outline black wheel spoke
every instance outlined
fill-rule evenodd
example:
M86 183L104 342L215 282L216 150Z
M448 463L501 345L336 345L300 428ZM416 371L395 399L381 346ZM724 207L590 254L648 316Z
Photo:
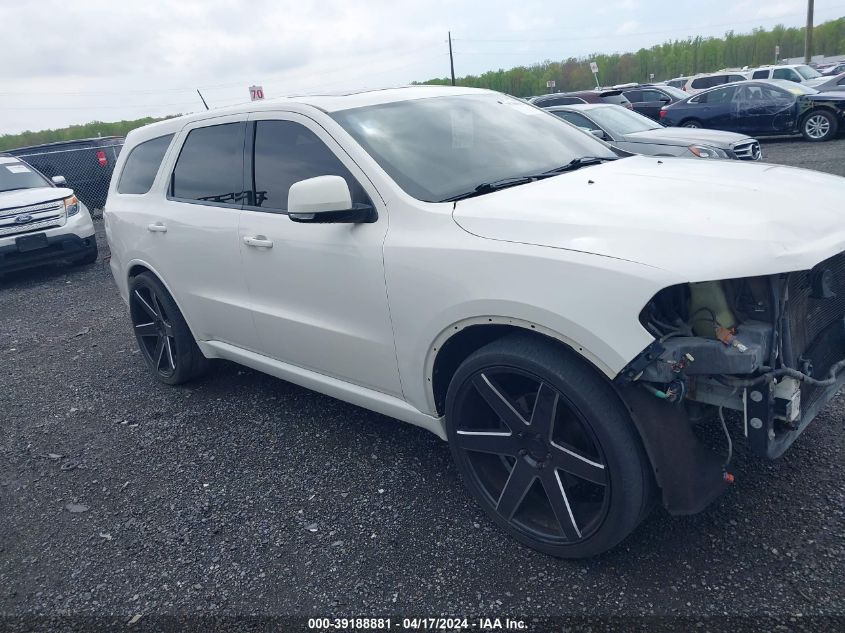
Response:
M138 336L145 337L159 337L159 331L154 322L140 324L135 326L135 330Z
M607 474L606 469L603 464L593 461L572 448L554 443L551 444L550 461L553 466L578 477L599 485L603 486L607 485Z
M169 366L171 370L175 369L175 362L172 345L170 337L165 336L163 338L165 345Z
M513 517L528 492L536 477L536 471L532 468L523 460L517 460L514 465L498 499L496 509L499 513L509 520Z
M500 431L459 431L457 433L457 441L459 446L465 450L501 455L516 456L519 450L519 445L514 435L508 432Z
M164 337L159 337L156 343L155 349L152 354L153 361L156 369L160 369L162 360L165 350Z
M159 316L151 304L146 300L143 297L139 291L135 289L135 294L137 298L140 303L139 304L149 317L155 319Z
M566 537L570 540L577 540L581 538L581 533L576 521L560 475L555 469L545 469L541 476L541 481L556 519Z
M558 397L558 392L543 382L538 391L531 416L530 425L533 431L547 438L551 438L555 419L557 411Z
M524 429L528 423L517 410L508 398L486 374L482 373L473 378L472 382L478 392L499 417L503 423L507 425L513 432L517 432L522 428Z

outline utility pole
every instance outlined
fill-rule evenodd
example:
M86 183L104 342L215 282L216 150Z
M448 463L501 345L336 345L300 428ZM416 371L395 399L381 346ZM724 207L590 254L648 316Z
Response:
M814 0L808 0L807 19L805 34L804 60L807 64L811 61L812 53L813 24Z
M448 34L449 54L450 58L451 78L451 82L452 86L456 86L455 76L453 55L452 46L451 33L449 30Z

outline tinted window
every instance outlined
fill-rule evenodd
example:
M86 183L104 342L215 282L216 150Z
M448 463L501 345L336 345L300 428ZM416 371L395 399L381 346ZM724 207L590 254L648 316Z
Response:
M785 79L791 81L800 82L801 78L795 71L789 68L782 68L778 69L774 69L772 77L775 79Z
M189 134L182 148L174 170L171 186L171 195L176 198L230 204L240 204L244 194L243 173L243 157L245 122L238 122L194 129Z
M730 102L736 92L736 87L727 87L725 88L719 89L703 94L699 96L697 102L702 103L714 104L721 103Z
M294 183L317 176L336 175L344 178L350 188L353 203L369 203L369 199L361 186L331 150L309 129L298 123L287 121L258 121L256 125L254 155L255 206L277 210L286 210L289 190Z
M150 190L164 155L174 135L170 134L141 143L131 150L121 174L117 189L118 193L125 194L145 194Z
M718 85L713 81L714 77L702 77L696 79L692 81L691 86L694 89L704 89Z
M615 104L620 105L628 104L629 102L627 98L623 94L619 93L620 94L601 95L601 100L605 103Z
M643 102L656 102L669 97L666 94L660 91L651 89L653 90L643 90Z
M753 72L752 79L764 79L768 78L769 74L769 70L758 70L758 71Z
M727 79L727 82L735 82L744 81L747 79L743 76L741 75L729 75Z
M844 84L845 86L845 77L842 78L841 78L837 81L837 85L843 86Z
M580 128L588 130L595 130L599 129L597 126L584 116L577 113L566 111L558 111L553 114Z
M644 93L646 93L649 91L637 90L630 90L623 93L628 100L633 103L638 103L649 100L644 97Z

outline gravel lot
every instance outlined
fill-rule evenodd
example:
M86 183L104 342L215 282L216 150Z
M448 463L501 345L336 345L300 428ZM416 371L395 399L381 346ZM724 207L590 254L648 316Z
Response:
M205 381L176 389L159 384L146 371L107 266L102 262L83 268L47 267L0 281L0 591L0 627L28 630L35 616L45 631L54 617L78 616L61 624L120 626L141 614L140 629L164 615L263 616L303 615L506 616L589 615L772 616L790 628L834 628L834 622L806 616L845 616L845 448L843 395L834 400L781 461L766 462L751 458L739 442L733 488L702 515L674 518L659 509L619 548L595 560L562 562L525 549L499 532L464 493L445 444L426 432L232 364L220 363ZM821 145L779 140L763 144L767 160L845 174L845 139Z

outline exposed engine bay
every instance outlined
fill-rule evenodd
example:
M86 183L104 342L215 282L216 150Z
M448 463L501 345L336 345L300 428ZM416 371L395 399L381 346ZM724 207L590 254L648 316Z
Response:
M639 321L655 338L655 342L630 363L616 380L619 384L636 385L658 399L686 408L709 408L720 417L730 450L730 435L725 425L723 409L734 409L743 415L744 433L755 453L772 459L782 454L845 381L845 252L822 262L811 270L765 276L676 285L660 291L642 310Z

